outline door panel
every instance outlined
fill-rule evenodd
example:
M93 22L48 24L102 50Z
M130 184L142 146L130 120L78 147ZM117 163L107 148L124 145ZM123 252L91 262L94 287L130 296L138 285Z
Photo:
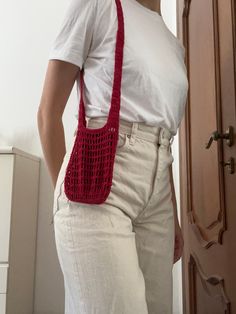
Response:
M235 23L236 10L235 0L179 0L177 12L177 32L186 49L185 61L187 67L189 82L189 92L187 100L185 115L180 126L180 174L181 222L184 238L184 254L182 260L183 282L183 301L184 313L190 314L195 313L236 313L236 277L235 273L236 257L236 179L235 170L227 164L235 165L236 153L236 146L235 135L236 129L235 68L235 40L236 36ZM232 129L232 141L231 146L226 138L230 125ZM215 131L215 137L207 149L206 145Z

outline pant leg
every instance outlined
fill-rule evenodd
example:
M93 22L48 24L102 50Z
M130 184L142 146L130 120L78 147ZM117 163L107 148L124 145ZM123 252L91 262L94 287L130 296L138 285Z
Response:
M149 314L172 314L173 310L173 279L172 274L174 251L174 212L173 203L171 199L171 191L169 167L173 160L171 153L163 145L159 150L159 156L158 167L154 184L154 191L146 206L139 216L133 221L134 229L136 236L136 243L140 266L142 270L145 279L146 293L146 298Z
M56 243L59 260L64 277L65 287L65 314L148 314L145 296L145 284L142 272L139 266L134 233L131 220L122 213L119 215L115 214L111 221L111 216L115 209L105 209L100 205L95 205L83 204L80 208L72 202L67 203L57 212L54 222ZM116 228L113 227L115 222ZM61 198L60 202L64 202Z

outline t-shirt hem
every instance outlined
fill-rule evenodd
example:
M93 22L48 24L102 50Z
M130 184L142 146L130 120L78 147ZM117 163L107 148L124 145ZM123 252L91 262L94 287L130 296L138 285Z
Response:
M66 55L58 53L53 52L55 53L50 53L49 56L49 60L53 60L54 59L68 62L73 64L77 66L81 69L83 64L82 59L79 59L78 57L78 53L76 56L71 54L70 55Z

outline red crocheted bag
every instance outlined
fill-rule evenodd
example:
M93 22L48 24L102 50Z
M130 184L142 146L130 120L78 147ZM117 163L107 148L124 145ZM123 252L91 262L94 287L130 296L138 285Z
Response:
M118 26L116 40L115 61L113 87L110 110L106 124L103 127L95 129L88 129L86 126L85 111L83 99L83 80L84 70L82 69L80 73L80 94L79 115L77 133L73 147L65 173L64 184L64 190L67 197L70 201L94 204L99 204L104 202L107 198L110 192L112 184L113 170L119 131L120 94L121 86L123 57L124 37L124 23L122 7L119 0L115 0L117 8Z

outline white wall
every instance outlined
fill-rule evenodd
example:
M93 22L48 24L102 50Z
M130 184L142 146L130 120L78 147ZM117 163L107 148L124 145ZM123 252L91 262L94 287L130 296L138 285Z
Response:
M52 215L53 189L47 168L44 161L37 126L37 111L40 100L48 59L49 50L62 19L67 4L67 0L37 1L6 1L0 0L1 7L0 16L0 70L0 145L12 145L41 157L40 189L38 221L37 254L35 295L35 314L62 314L64 309L64 295L63 278L59 265L54 240L53 226L50 224ZM76 92L74 87L63 117L66 138L72 138L77 122L74 117L77 105ZM180 260L174 266L174 314L182 314L181 302L182 294ZM175 0L165 0L162 5L164 19L171 30L175 33ZM177 200L179 206L178 155L178 136L176 135L173 145L173 152L175 160L173 166Z

